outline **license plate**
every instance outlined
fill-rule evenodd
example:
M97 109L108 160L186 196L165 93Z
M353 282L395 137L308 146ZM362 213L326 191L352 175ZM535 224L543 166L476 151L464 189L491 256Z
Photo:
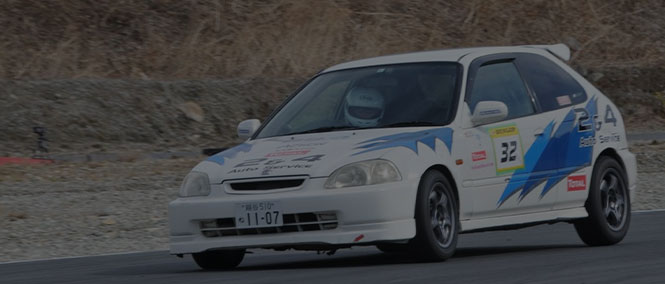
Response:
M235 205L235 220L236 228L251 228L272 227L283 226L283 219L279 203L274 201L265 201L263 202L255 202L239 203Z

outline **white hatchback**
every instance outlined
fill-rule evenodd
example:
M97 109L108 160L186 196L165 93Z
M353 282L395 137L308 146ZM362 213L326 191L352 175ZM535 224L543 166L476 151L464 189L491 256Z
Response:
M630 224L630 200L636 185L636 160L628 150L623 121L617 107L597 89L563 62L569 59L570 51L564 44L553 45L456 49L385 56L344 63L320 72L292 95L262 125L256 118L239 123L238 133L246 142L210 157L196 166L185 178L177 199L169 204L170 245L172 255L192 254L195 261L204 269L233 268L241 262L246 250L252 248L318 250L333 250L359 245L374 245L386 252L411 252L426 260L443 260L453 255L459 233L511 228L563 221L573 223L581 239L589 245L608 245L622 241Z

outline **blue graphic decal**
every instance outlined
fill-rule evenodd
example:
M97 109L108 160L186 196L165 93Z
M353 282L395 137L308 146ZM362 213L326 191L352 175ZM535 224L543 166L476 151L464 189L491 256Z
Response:
M383 149L399 147L404 147L409 149L418 155L418 142L419 142L427 146L435 152L435 144L437 139L443 142L447 146L449 153L451 153L452 141L452 136L453 130L449 128L445 127L444 128L430 129L421 131L389 135L375 138L358 143L359 144L366 144L355 148L356 149L364 149L364 150L354 154L354 156L364 153Z
M533 163L532 161L538 160L542 155L545 150L550 143L552 130L554 123L550 122L543 132L543 135L539 136L533 143L524 156L525 164L524 168L516 170L513 175L517 174L534 172L539 168L543 166L542 163ZM500 205L511 196L521 189L523 189L522 195L526 195L531 189L529 188L537 186L531 183L527 185L528 179L522 179L520 180L512 178L510 182L507 186L499 200L499 205Z
M537 138L525 154L525 167L515 171L509 182L497 203L499 207L509 198L521 190L519 197L519 201L523 200L532 190L545 181L545 185L540 195L542 199L553 187L571 173L591 164L595 134L595 127L594 122L597 112L597 99L594 97L589 101L584 109L577 109L578 112L585 113L587 118L583 120L584 114L581 114L580 119L576 121L576 109L571 109L552 136L554 122L550 122L544 131L543 135ZM524 173L529 176L524 178Z
M230 159L235 158L238 153L243 152L247 152L251 151L253 145L248 143L244 143L239 145L221 152L214 155L208 158L207 161L209 161L217 163L221 165L223 165L225 161L225 159Z

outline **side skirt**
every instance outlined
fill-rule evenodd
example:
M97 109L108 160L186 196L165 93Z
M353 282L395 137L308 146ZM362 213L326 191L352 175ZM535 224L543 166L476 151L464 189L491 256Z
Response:
M463 220L460 221L462 229L460 233L466 233L497 230L508 230L522 228L542 224L550 224L578 219L587 217L588 215L584 207L577 207L579 208L574 208L532 213L526 214L487 218Z

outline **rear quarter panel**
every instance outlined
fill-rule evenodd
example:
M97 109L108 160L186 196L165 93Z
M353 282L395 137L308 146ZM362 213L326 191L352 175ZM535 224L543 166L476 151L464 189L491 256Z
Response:
M591 165L573 174L574 175L586 175L586 189L582 191L572 190L568 185L560 192L556 209L579 207L583 206L588 196L590 183L595 164L601 154L609 150L619 154L621 160L620 163L625 167L630 188L635 188L636 172L634 160L634 156L628 151L628 145L624 122L620 112L614 103L599 90L571 68L552 56L548 57L569 73L582 85L586 92L589 101L595 100L595 104L596 112L591 121L595 131L594 140L586 143L593 143L593 152Z

